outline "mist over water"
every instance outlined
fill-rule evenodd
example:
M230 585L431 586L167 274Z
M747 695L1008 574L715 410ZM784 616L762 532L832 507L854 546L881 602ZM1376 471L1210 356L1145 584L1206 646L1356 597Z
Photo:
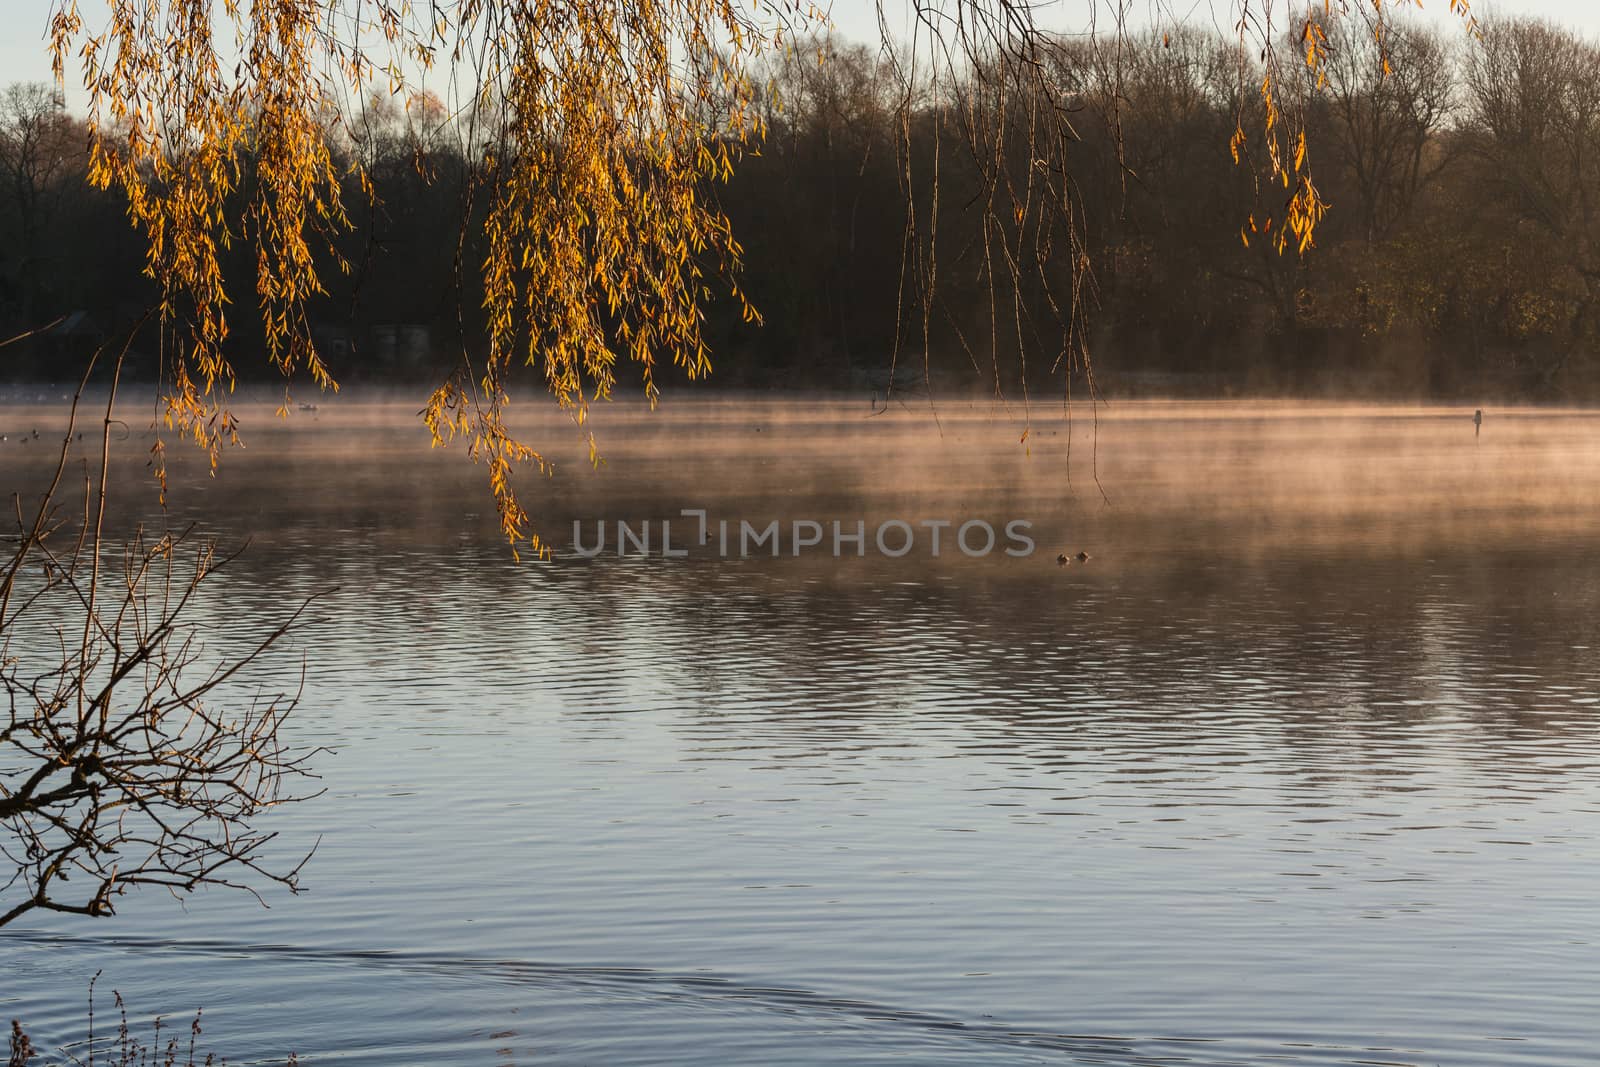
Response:
M0 933L0 1013L23 1019L44 1048L81 1041L88 978L124 993L135 1019L205 1007L206 1040L238 1064L298 1053L306 1063L1072 1063L1580 1065L1600 1046L1600 720L1600 412L1490 409L1476 437L1469 409L1146 401L1032 413L952 404L869 415L866 403L746 399L598 410L599 469L569 422L530 415L526 426L558 466L524 496L557 558L515 565L498 533L483 470L429 447L411 406L330 401L278 423L266 408L245 411L247 444L209 478L203 459L174 446L169 522L251 544L194 618L219 648L333 586L295 642L240 688L307 682L291 740L321 746L325 796L275 815L286 855L321 839L300 897L205 894L184 904L146 892L105 922L39 919ZM677 545L684 508L734 522L863 521L865 554L732 555L573 557L571 523L671 521ZM878 554L869 531L885 519L1031 522L1032 555ZM32 487L46 468L48 441L18 445L14 426L58 426L59 408L0 407L0 488ZM158 518L135 411L114 500L119 523Z

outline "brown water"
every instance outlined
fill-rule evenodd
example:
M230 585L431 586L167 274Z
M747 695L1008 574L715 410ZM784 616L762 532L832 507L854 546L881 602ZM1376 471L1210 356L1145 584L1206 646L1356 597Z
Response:
M57 1046L80 1038L84 986L98 968L141 1015L206 1007L206 1037L238 1063L298 1050L307 1062L824 1063L1581 1064L1600 1046L1600 656L1600 414L1491 410L1477 439L1467 410L1147 403L1078 411L1074 426L1037 411L1025 444L1017 414L954 406L868 418L865 404L747 401L601 411L599 471L570 426L529 422L561 463L530 497L559 558L515 566L497 538L481 475L456 454L430 452L408 406L331 402L282 424L248 411L249 444L213 480L183 454L169 518L254 544L197 617L218 644L241 637L304 593L339 586L276 670L311 669L296 738L335 749L318 763L330 792L278 819L289 846L323 837L301 898L206 895L183 906L150 894L107 922L45 920L0 934L0 1008ZM670 522L686 557L570 554L573 523ZM931 553L922 521L1030 521L1033 555ZM14 427L47 423L46 410L0 408L0 488L33 483L44 443L16 444ZM793 521L866 527L865 555L834 558L829 541L792 555ZM737 527L781 521L782 555L737 558ZM124 512L151 509L136 439L118 485ZM898 517L919 535L902 559L877 552L871 531ZM686 507L707 511L712 543L690 544ZM716 551L717 520L736 531L728 558Z

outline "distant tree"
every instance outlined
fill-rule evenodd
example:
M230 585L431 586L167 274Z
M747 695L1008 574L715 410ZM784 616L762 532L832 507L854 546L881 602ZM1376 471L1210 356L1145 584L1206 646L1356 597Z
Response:
M44 246L41 238L58 224L60 203L67 188L81 184L84 141L81 128L68 115L59 91L38 83L17 83L0 90L0 206L0 283L12 290L12 315L24 322L32 322L43 309L37 308Z
M1482 166L1474 173L1489 196L1484 209L1508 214L1516 225L1515 248L1506 247L1502 270L1515 258L1521 269L1510 273L1527 280L1529 268L1548 275L1511 302L1509 327L1521 334L1543 334L1550 342L1534 373L1547 384L1594 338L1600 306L1600 47L1548 22L1520 19L1488 22L1468 54L1465 75L1468 141Z
M1380 35L1354 17L1336 19L1330 27L1330 60L1325 66L1328 131L1327 146L1348 178L1356 197L1354 222L1370 245L1377 242L1408 215L1422 189L1449 163L1450 153L1441 150L1440 135L1457 104L1452 52L1436 34L1410 22L1394 22Z

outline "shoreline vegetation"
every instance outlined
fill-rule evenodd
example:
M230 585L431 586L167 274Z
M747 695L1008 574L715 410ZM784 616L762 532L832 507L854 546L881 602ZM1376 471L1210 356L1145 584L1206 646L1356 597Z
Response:
M169 1022L167 1017L157 1015L148 1024L149 1036L142 1039L130 1023L127 1007L120 992L112 991L117 1023L112 1034L96 1039L94 983L90 983L86 1036L82 1042L63 1046L51 1055L37 1046L20 1020L11 1019L7 1067L48 1067L67 1064L109 1067L212 1067L229 1062L214 1052L201 1050L202 1010L197 1008L187 1024ZM299 1059L292 1051L283 1062L284 1067L297 1067Z

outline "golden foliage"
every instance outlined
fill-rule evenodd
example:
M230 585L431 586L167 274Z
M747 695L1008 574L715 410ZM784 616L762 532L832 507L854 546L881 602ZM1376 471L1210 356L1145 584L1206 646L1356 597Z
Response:
M1309 2L1297 14L1291 2L1283 7L1293 26L1291 33L1305 76L1297 78L1284 67L1278 40L1278 11L1275 0L1239 0L1239 17L1236 25L1242 58L1257 47L1263 73L1258 92L1268 185L1278 184L1288 195L1258 224L1252 215L1251 232L1271 233L1275 219L1279 224L1273 240L1277 252L1303 254L1313 245L1316 230L1328 208L1313 179L1309 163L1304 110L1309 94L1326 87L1332 20L1343 17L1363 17L1377 44L1384 77L1390 73L1387 33L1396 10L1423 7L1422 0L1324 0ZM1247 137L1241 115L1229 145L1234 163L1245 164ZM1477 31L1469 0L1449 0L1449 11L1461 19L1470 33ZM1286 85L1296 90L1291 101L1280 96L1279 89ZM1250 240L1240 231L1246 246Z
M110 4L110 22L96 32L86 32L75 0L63 0L52 17L52 50L57 79L76 41L90 106L90 182L124 192L130 219L148 238L146 272L160 284L162 325L175 328L164 423L192 437L215 457L219 442L236 438L236 423L217 397L233 389L234 374L224 348L229 334L221 256L235 236L251 241L256 252L256 292L269 358L286 372L302 366L325 388L334 384L309 338L305 302L322 291L312 245L314 234L345 223L339 181L319 115L325 90L316 69L323 29L318 4L301 1L253 5L248 21L233 0L223 5L245 44L235 77L225 79L212 25L212 5L204 0ZM236 235L224 207L242 192L249 203Z
M487 250L480 264L490 346L430 396L423 417L438 445L462 436L473 459L487 465L505 535L544 551L511 487L515 466L544 459L518 439L506 422L507 376L515 360L538 367L556 401L582 425L589 401L611 395L619 356L636 365L653 404L658 366L674 364L696 379L710 372L700 307L718 276L755 320L734 279L741 251L722 212L707 197L707 184L728 179L743 147L761 132L744 72L749 59L781 42L784 22L765 22L730 0L467 0L426 4L385 0L223 0L107 0L104 24L88 26L76 0L58 0L50 33L57 79L76 53L89 96L92 182L124 193L130 219L148 240L146 271L160 286L167 396L163 420L212 452L237 433L226 399L234 386L224 254L235 240L254 251L256 297L269 359L287 374L304 369L321 388L336 387L312 340L306 305L323 290L320 271L346 268L330 240L347 222L329 128L343 120L335 101L366 98L375 86L422 107L424 74L441 66L462 99Z

